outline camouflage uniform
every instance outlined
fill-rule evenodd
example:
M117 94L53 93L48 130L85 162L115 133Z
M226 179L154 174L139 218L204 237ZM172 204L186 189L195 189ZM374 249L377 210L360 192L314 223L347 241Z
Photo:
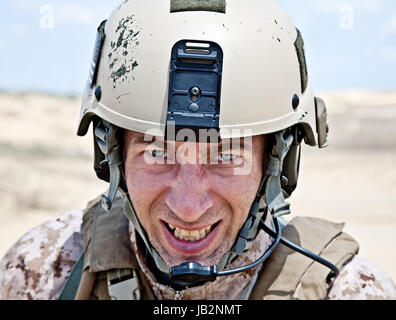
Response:
M31 230L12 246L0 262L0 299L47 300L57 299L74 266L81 254L84 247L82 229L82 210L74 210L47 222ZM333 300L344 299L396 299L396 288L393 282L385 273L372 263L359 256L355 256L352 261L344 267L334 283L328 294L328 299ZM208 300L221 299L247 299L250 288L257 278L258 269L229 277L221 277L213 283L208 283L202 286L177 292L170 288L157 283L145 264L141 256L137 254L138 261L149 283L158 299L204 299ZM260 233L251 250L237 259L236 265L248 263L255 260L268 246L270 242L267 235ZM135 252L137 251L133 227L130 230L131 245Z
M70 274L73 267L82 253L84 247L81 227L82 219L82 210L74 210L47 222L31 230L16 242L8 251L0 263L0 299L47 300L57 299L61 291L66 280Z

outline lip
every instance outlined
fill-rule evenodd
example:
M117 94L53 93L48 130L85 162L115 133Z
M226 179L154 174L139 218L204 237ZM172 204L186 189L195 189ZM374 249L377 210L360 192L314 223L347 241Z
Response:
M204 238L200 240L195 241L191 241L183 240L176 238L173 233L170 232L163 221L161 221L162 228L166 239L169 245L179 254L188 256L197 255L203 252L209 248L213 241L216 237L218 233L220 228L219 228L222 223L219 221L214 229Z

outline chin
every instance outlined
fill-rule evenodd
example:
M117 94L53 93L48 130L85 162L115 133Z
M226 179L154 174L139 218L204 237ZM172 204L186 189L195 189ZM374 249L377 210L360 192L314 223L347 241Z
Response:
M184 263L191 262L196 262L203 266L210 266L217 265L228 251L228 250L224 248L220 248L209 254L205 254L187 257L177 256L172 255L162 250L161 256L164 260L166 264L170 267L178 266Z

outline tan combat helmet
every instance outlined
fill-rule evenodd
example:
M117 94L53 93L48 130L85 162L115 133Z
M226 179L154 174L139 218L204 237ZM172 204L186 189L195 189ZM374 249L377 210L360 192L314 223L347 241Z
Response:
M84 94L78 133L83 136L87 131L91 118L95 115L123 128L143 133L150 129L157 128L164 130L166 124L168 107L169 69L173 45L182 40L194 40L190 43L193 48L213 42L220 46L224 55L220 105L219 126L222 138L227 138L234 128L239 129L247 128L252 130L253 135L268 134L299 124L305 129L306 141L309 145L316 145L316 133L322 128L317 128L317 115L314 97L308 81L302 40L301 36L288 17L274 0L251 0L247 2L235 0L221 1L183 1L167 0L150 3L136 0L124 1L116 8L100 31L103 38L102 49L93 61L92 76ZM97 85L101 87L101 97L100 102L94 94Z
M178 270L170 270L151 246L136 216L126 190L117 132L119 128L144 133L154 129L163 137L171 120L178 127L217 129L221 139L243 137L248 132L252 136L272 133L276 139L270 162L247 221L230 253L216 266L202 271L198 278L205 272L220 275L223 268L238 254L248 249L257 234L258 227L265 212L271 213L274 218L290 212L288 204L283 199L290 196L297 184L301 142L314 146L324 147L327 143L327 132L326 109L323 101L313 95L308 78L303 39L289 18L274 0L160 0L147 2L142 0L126 0L116 7L109 19L100 25L89 79L83 98L77 135L86 135L90 122L94 121L95 149L95 169L99 178L111 182L108 196L103 198L103 206L108 210L118 190L129 202L129 217L144 240L161 272L171 274L176 278L182 268L191 276L196 265L187 265ZM259 209L259 203L262 198L266 201L266 210Z

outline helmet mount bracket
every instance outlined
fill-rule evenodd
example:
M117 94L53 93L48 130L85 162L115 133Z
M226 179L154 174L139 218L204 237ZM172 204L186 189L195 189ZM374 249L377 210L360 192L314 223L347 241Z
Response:
M174 124L176 131L180 128L203 129L214 129L219 130L219 123L222 71L223 65L223 53L221 47L217 44L213 42L196 41L188 40L180 40L172 47L169 78L168 108L166 121L167 127Z

